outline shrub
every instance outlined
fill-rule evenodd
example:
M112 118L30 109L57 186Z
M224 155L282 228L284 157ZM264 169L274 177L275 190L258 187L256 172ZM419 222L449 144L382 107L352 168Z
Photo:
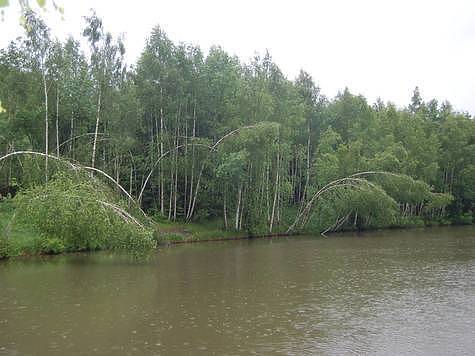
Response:
M31 225L42 235L47 237L40 242L40 250L46 253L58 253L64 251L78 251L108 249L122 249L138 255L154 247L155 243L150 229L142 222L132 216L128 211L127 203L120 200L115 193L106 186L88 176L76 174L59 173L46 184L27 189L15 197L18 219L25 224Z
M424 227L425 225L424 220L420 217L408 217L398 216L395 221L396 222L392 225L395 227Z
M456 224L464 225L468 225L473 224L473 216L472 212L468 212L460 215L455 219Z
M61 239L53 237L52 238L44 237L41 239L40 246L40 250L39 252L46 254L60 254L60 253L64 252L65 248L63 241Z
M0 236L0 259L3 259L9 257L9 246L8 239L4 238L5 237Z

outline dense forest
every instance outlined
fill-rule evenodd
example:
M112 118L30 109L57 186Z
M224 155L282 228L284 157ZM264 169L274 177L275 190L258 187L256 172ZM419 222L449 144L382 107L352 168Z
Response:
M0 184L3 195L52 183L62 177L56 157L89 168L89 175L120 185L123 194L130 195L146 213L159 221L219 221L223 229L257 234L290 231L319 231L459 223L472 223L475 199L475 122L469 114L458 112L447 102L424 101L418 88L408 94L409 104L403 108L378 100L373 104L344 88L334 99L323 95L315 80L303 70L295 80L287 79L268 52L246 63L215 46L205 53L198 46L173 42L160 27L154 27L136 64L126 66L124 44L106 30L101 20L93 13L85 19L82 40L70 38L63 42L56 40L40 16L30 11L25 14L25 34L0 51L0 152L2 156L21 151L43 152L46 156L13 155L0 162Z

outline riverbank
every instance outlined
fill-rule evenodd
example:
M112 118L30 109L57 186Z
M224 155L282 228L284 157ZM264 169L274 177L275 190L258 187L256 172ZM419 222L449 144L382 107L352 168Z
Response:
M84 252L88 250L66 250L60 246L61 241L56 238L52 239L44 236L36 231L32 227L19 224L15 221L15 210L11 201L3 200L0 204L0 259L12 257L57 254L68 252ZM204 242L251 239L256 238L275 237L297 235L288 233L284 230L275 232L271 234L265 233L251 235L246 231L224 230L221 220L209 220L197 223L174 222L162 219L154 220L154 235L158 245L165 245ZM438 223L434 221L426 222L422 220L406 221L402 224L362 230L354 229L344 229L338 232L381 230L420 228L453 225L448 221ZM311 231L305 231L304 234L316 234Z
M15 211L12 201L4 200L0 204L0 259L23 256L27 256L51 254L57 254L65 252L79 252L75 250L66 250L59 245L59 239L50 238L41 234L32 227L17 222ZM173 244L197 242L240 239L250 238L247 232L226 231L222 229L219 222L215 221L210 221L199 223L172 222L165 220L165 221L154 221L154 234L155 238L159 244Z

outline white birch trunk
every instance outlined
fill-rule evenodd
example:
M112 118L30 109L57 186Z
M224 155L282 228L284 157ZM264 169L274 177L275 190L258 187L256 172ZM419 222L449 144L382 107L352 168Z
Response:
M48 96L46 79L46 75L43 67L43 82L44 96L45 102L44 100L45 110L45 178L47 182L48 180L48 155L49 157L48 150L49 145L48 140L48 129L49 131L48 124Z
M93 146L92 157L92 161L91 165L94 169L95 167L95 161L96 155L97 141L99 126L100 119L101 99L101 90L99 89L97 106L96 121L94 136Z

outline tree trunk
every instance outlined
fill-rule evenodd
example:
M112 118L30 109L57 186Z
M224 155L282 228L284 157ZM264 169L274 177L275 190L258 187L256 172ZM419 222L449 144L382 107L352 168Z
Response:
M225 230L228 230L227 210L227 201L226 196L227 198L226 189L226 185L224 189L223 204L223 208L224 224Z
M178 180L178 150L175 150L175 172L174 191L174 201L173 216L173 220L176 220L177 212L177 200ZM178 138L179 132L177 126L176 133L176 146L177 148L179 143Z
M172 164L173 161L174 163L174 158L172 155L172 159L170 161L170 178L169 195L168 220L171 220L172 214L172 205L173 197L174 179L173 181L174 174L174 170ZM174 154L176 154L176 152L174 149Z
M243 197L241 197L241 205L239 221L239 226L238 230L240 231L242 230L242 226L243 216L244 207L245 193ZM241 195L243 195L242 192L242 188L241 191Z
M165 212L164 211L164 182L163 165L161 160L160 163L160 208L162 216L164 216ZM163 109L164 108L160 107L160 153L162 156L164 152L163 139L164 130L163 113Z
M192 204L191 208L187 217L187 220L190 220L194 212L194 210L197 198L198 193L200 186L200 181L204 170L205 164L205 162L203 162L198 176Z
M45 175L46 183L48 180L48 149L49 145L48 140L48 96L46 79L46 75L44 72L44 68L43 70L43 87L44 91L45 119L45 155L46 153L45 160Z
M184 215L187 209L188 178L188 170L187 168L188 162L188 121L185 116L185 143L184 168L184 174L183 195L183 213Z
M237 199L238 199L236 208L235 221L235 230L239 231L239 223L240 209L242 193L242 183L239 183L238 190Z
M266 165L266 206L267 218L267 222L270 222L270 201L269 197L270 185L270 163L269 161Z
M97 144L97 139L99 127L100 118L101 102L101 91L99 87L98 100L97 105L96 122L94 136L93 146L92 157L92 161L91 165L94 169L95 167L96 150Z
M310 120L308 120L307 131L308 135L307 140L307 157L306 176L305 185L302 199L305 201L309 183L310 175L310 155L311 137Z
M186 214L186 216L190 215L193 198L194 177L195 163L195 147L194 143L196 134L196 103L194 104L193 115L193 122L192 143L192 165L191 170L190 185L190 189L188 207Z
M58 158L59 156L59 92L57 88L56 95L56 154Z
M132 195L133 178L133 166L132 163L130 169L129 186L129 194Z
M278 194L279 177L280 159L280 151L277 152L276 172L276 176L274 188L274 194L273 203L270 221L269 228L269 233L272 233L274 222L276 210Z
M72 110L71 114L70 127L70 136L69 151L71 155L71 158L74 159L74 146L73 142L74 132L74 113Z

